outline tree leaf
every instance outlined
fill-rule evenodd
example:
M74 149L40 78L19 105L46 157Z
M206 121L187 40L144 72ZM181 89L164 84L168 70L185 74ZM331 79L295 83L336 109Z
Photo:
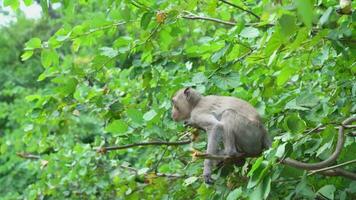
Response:
M279 23L282 29L281 30L282 34L286 37L288 37L295 33L297 30L296 20L295 16L287 14L285 14L279 19Z
M25 5L28 6L32 4L33 0L24 0Z
M324 11L323 15L320 17L319 22L319 23L321 26L327 23L329 19L331 14L333 11L333 7L329 7L326 11Z
M38 38L33 38L31 39L27 42L25 44L25 49L23 50L33 50L39 48L41 48L41 40Z
M129 109L126 111L128 116L129 116L132 121L138 124L142 124L143 122L143 116L142 112L138 111L140 110L134 109Z
M259 30L257 28L251 27L246 27L241 31L240 36L246 38L255 38L259 36Z
M229 44L227 45L219 50L219 51L216 52L212 55L211 60L214 64L215 63L223 57L230 48L231 45Z
M25 51L21 56L21 60L24 61L32 57L32 56L34 52L32 50L30 51Z
M145 30L146 30L154 14L155 13L149 12L145 12L147 13L144 13L141 19L141 27Z
M105 131L113 133L121 134L126 132L128 129L128 125L122 120L115 120L113 121L106 127Z
M294 69L288 67L284 67L279 74L277 78L276 82L278 86L282 86L289 80L291 76L295 74L295 70L292 70Z
M42 49L41 55L41 59L42 65L46 68L52 65L53 64L57 64L58 66L59 58L57 54L54 50L50 49L44 49L43 51Z
M241 197L243 193L242 192L242 188L240 187L238 188L237 188L230 192L226 199L227 200L236 200L241 198L239 197Z
M146 121L150 121L157 115L156 111L152 109L153 110L151 110L147 112L143 115L143 119Z
M102 47L101 49L100 47L101 53L101 55L111 58L113 58L117 56L118 55L118 51L113 49L114 48L106 47Z
M324 186L318 190L318 194L319 192L322 196L327 198L328 199L333 200L334 198L334 194L336 190L335 186L333 185L326 185Z
M193 177L190 177L184 180L184 186L188 186L197 181L198 179L199 178L195 176L191 176Z
M47 0L40 0L40 4L42 8L43 13L47 16L48 16L48 4Z
M312 107L316 106L319 102L319 98L311 92L302 92L296 99L296 104L299 106L308 107Z
M314 13L313 12L313 8L314 0L295 0L295 2L299 16L303 22L307 27L311 28L312 24L313 17Z
M306 126L306 125L305 121L301 119L297 113L292 113L294 114L290 114L285 118L284 123L285 128L291 132L292 133L301 133L305 130Z

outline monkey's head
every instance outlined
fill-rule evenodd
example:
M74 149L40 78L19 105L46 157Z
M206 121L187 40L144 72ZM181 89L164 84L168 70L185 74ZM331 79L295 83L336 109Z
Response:
M184 88L177 91L173 97L172 100L172 117L174 121L180 121L189 119L190 117L191 112L195 106L199 101L201 97L201 94L195 90L189 87L188 88Z

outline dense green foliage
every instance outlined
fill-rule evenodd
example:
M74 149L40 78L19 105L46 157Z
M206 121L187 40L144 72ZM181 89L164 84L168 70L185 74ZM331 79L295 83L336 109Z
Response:
M317 197L328 199L356 199L356 182L341 176L326 176L286 166L279 163L277 158L291 157L310 163L324 160L332 154L337 140L337 132L334 127L356 112L356 14L344 15L336 13L338 2L330 0L260 1L228 1L235 5L228 5L226 1L170 0L153 1L135 0L114 0L48 1L40 0L44 15L40 21L29 21L19 15L16 22L0 29L0 199L264 199L313 199ZM215 184L210 186L202 183L202 159L191 159L192 150L205 152L206 135L202 133L194 144L171 146L160 145L129 148L98 153L95 148L106 146L120 146L139 142L156 141L181 141L187 129L170 119L171 97L176 90L187 86L194 86L202 93L235 96L246 100L257 108L274 140L273 147L258 158L248 160L244 167L228 166L215 171ZM343 151L336 162L341 163L356 159L356 138L346 134ZM19 1L5 1L3 5L18 9ZM308 134L308 130L318 126L326 127L319 133ZM355 173L356 163L342 167ZM54 3L61 6L56 9L51 8ZM27 0L26 5L37 3Z

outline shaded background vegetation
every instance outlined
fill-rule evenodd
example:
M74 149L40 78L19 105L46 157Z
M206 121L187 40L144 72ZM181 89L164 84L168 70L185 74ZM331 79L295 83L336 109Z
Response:
M327 159L333 153L337 140L337 126L345 119L354 115L356 108L356 52L355 13L343 13L338 2L329 0L309 1L305 0L285 1L221 1L213 0L168 1L91 0L85 1L23 1L26 5L37 4L42 6L43 16L40 20L27 20L18 8L20 0L2 2L18 12L16 21L0 28L0 199L7 199L249 199L315 199L356 199L356 181L342 176L327 176L289 167L279 163L278 159L288 157L312 163ZM192 85L203 93L233 96L247 100L257 108L274 139L273 148L257 159L250 159L244 167L228 166L215 171L215 184L211 186L205 185L201 177L203 160L191 158L192 151L205 151L205 134L200 134L199 139L192 144L173 146L161 145L138 147L98 153L94 148L154 141L182 141L186 128L170 119L170 98L177 89ZM351 161L344 169L355 173L356 146L354 129L346 129L344 147L335 164Z

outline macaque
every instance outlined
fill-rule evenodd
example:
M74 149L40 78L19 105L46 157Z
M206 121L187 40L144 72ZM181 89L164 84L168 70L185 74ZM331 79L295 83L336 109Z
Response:
M260 117L255 108L247 102L238 98L223 96L216 96L212 95L208 96L204 96L192 88L188 87L188 88L178 90L172 99L173 108L172 109L172 117L174 121L184 121L186 124L200 128L206 131L208 135L207 149L207 153L213 155L218 154L219 150L218 148L219 138L223 137L224 155L232 157L256 157L260 155L265 148L270 148L271 142L263 125ZM213 165L213 161L209 159L205 159L204 164L203 176L206 183L210 184L212 183L211 174Z

